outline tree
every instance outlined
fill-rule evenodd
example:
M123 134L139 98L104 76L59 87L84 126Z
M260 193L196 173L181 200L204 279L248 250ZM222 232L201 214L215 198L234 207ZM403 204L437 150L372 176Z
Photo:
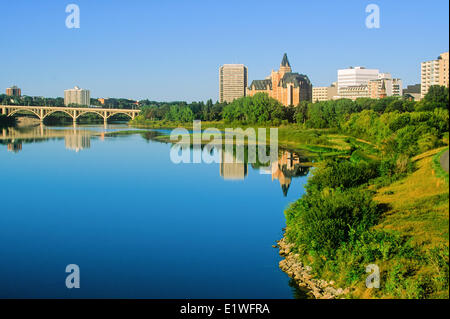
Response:
M432 85L429 89L423 100L417 104L417 111L425 111L432 110L436 108L444 108L449 109L449 89L444 86Z

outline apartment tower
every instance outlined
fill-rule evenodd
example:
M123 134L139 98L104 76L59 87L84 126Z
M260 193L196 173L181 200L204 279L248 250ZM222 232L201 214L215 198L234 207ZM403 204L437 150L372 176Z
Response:
M435 85L439 85L449 87L449 52L445 52L440 55L436 60L427 61L421 63L421 95L422 99L428 92L430 86Z
M246 89L247 85L248 73L247 68L242 64L226 64L221 66L219 70L219 99L220 103L226 102L229 103L236 99L246 96Z
M67 106L71 104L83 105L88 106L90 105L90 91L85 89L82 89L77 86L76 85L73 89L69 89L64 91L64 104Z

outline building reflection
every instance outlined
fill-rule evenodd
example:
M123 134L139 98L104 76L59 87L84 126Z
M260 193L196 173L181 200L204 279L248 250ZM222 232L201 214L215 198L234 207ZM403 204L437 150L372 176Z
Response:
M92 136L99 136L101 134L93 131L76 129L77 128L69 129L53 128L40 124L40 125L21 127L14 127L2 128L0 136L0 144L7 145L7 151L14 152L16 153L22 150L22 144L35 143L51 139L57 139L59 140L64 138L65 142L65 149L77 152L81 150L90 148L91 145L90 140Z
M305 176L309 171L309 166L302 165L301 159L299 155L293 152L287 151L282 151L280 156L277 162L272 163L271 171L272 181L278 180L282 189L284 196L287 196L289 188L291 184L292 178L301 176Z
M65 145L66 149L78 152L81 150L90 148L90 136L86 134L82 134L81 132L74 131L74 134L70 134L65 136Z
M12 142L7 144L7 150L14 153L17 153L22 150L22 143L20 142Z
M243 180L247 176L248 170L248 165L242 161L237 161L235 157L231 154L225 150L221 150L221 154L220 175L226 180Z
M284 196L287 196L293 178L307 175L309 171L310 166L306 164L307 160L294 152L284 150L280 152L278 160L270 165L265 167L258 164L252 164L252 167L259 170L261 174L271 175L272 181L278 180L279 182ZM236 158L225 150L221 150L220 175L226 180L244 180L248 174L248 164L243 161L236 160Z

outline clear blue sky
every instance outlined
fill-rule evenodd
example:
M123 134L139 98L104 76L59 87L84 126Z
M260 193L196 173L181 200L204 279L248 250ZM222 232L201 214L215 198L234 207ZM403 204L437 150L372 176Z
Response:
M373 1L354 0L336 1L287 0L281 1L249 0L243 1L187 0L130 0L126 1L100 0L38 1L32 0L0 1L0 30L2 40L0 44L0 92L14 83L22 88L23 94L42 96L62 96L65 89L78 85L90 89L92 97L120 97L166 101L177 100L195 101L218 98L218 67L226 63L244 63L249 69L249 81L264 78L279 67L283 53L287 52L294 72L308 74L314 86L325 86L336 80L338 68L360 65L378 69L403 79L404 85L418 83L420 79L420 62L433 59L449 49L449 5L447 0ZM379 4L381 14L381 29L366 29L366 6L371 3ZM71 3L79 4L81 14L81 29L67 29L65 7Z

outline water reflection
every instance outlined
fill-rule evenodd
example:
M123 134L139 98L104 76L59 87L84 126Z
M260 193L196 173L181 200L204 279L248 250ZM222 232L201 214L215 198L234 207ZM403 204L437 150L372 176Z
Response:
M20 142L14 142L12 143L8 143L7 146L7 150L14 153L17 153L22 150L22 143Z
M284 208L303 194L308 168L308 160L296 152L282 150L277 161L269 166L258 161L251 164L246 161L227 162L220 159L231 154L221 153L221 146L211 149L203 147L190 153L208 152L218 158L213 164L174 164L169 157L171 146L164 137L171 133L166 130L134 130L125 125L62 127L37 126L0 130L0 165L4 167L0 189L6 200L0 214L0 257L0 297L41 298L252 298L304 298L302 294L289 286L289 277L278 268L280 257L273 244L281 238L285 225ZM85 288L69 292L64 283L65 265L76 262L82 269ZM84 192L78 201L73 201L81 188ZM40 289L30 290L30 282ZM25 193L30 200L22 200Z
M17 153L21 151L24 143L35 143L51 139L64 139L65 143L65 149L77 152L91 148L91 138L97 138L101 141L104 141L106 134L111 137L126 136L125 132L131 134L139 133L145 140L161 142L158 138L161 134L167 134L167 130L126 131L120 129L107 132L108 127L104 127L99 130L97 126L92 129L83 126L63 127L48 127L41 124L36 126L3 128L0 138L0 144L6 144L9 152ZM251 164L252 169L259 170L260 174L271 175L272 181L277 180L280 184L283 195L287 196L291 183L293 178L301 177L307 175L310 167L309 160L297 153L287 150L280 150L278 160L269 165L263 164L256 158L256 164ZM224 147L203 145L193 147L191 144L192 156L202 158L202 153L207 152L212 157L217 157L220 164L220 169L219 174L224 180L231 181L243 181L248 175L248 168L249 164L247 160L248 148L245 146L244 158L236 159L236 149L231 152Z
M17 153L22 150L23 144L31 143L35 143L51 139L65 139L65 149L77 152L81 150L90 148L91 144L90 141L92 136L99 136L101 140L104 133L83 129L79 129L75 126L72 128L56 128L48 127L42 124L36 126L14 127L3 128L0 138L0 144L7 144L7 150L11 152Z
M67 135L63 138L65 138L65 145L66 149L75 151L77 152L81 150L90 148L90 136L87 134L74 133L76 134Z
M224 180L244 180L247 175L247 170L248 164L241 161L237 161L233 155L233 161L225 160L226 156L230 156L229 152L223 151L222 152L220 167L220 176L222 176Z

